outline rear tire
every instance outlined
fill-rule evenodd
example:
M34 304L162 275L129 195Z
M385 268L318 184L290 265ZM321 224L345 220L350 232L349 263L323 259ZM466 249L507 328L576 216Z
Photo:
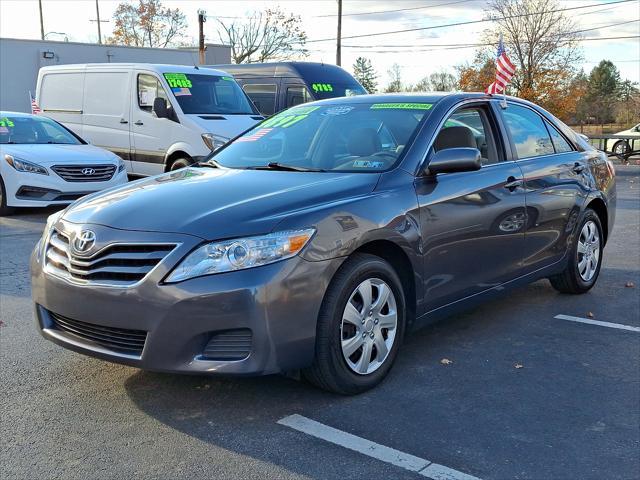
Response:
M0 176L0 216L8 216L12 215L16 210L12 207L7 206L7 199L5 186L3 181Z
M193 164L193 163L192 159L188 158L177 158L171 165L169 169L169 171L174 171L183 168L187 167Z
M604 240L603 232L599 216L591 209L587 209L584 214L569 254L570 256L564 271L557 275L549 277L550 284L561 293L576 294L586 293L595 285L602 265Z
M624 140L620 140L614 144L612 151L619 159L624 160L625 160L625 155L630 149L629 144Z
M311 366L301 372L305 378L318 387L331 392L346 395L358 394L374 387L383 380L392 367L403 338L406 321L405 299L401 281L392 266L384 260L374 255L358 253L347 260L337 272L325 294L317 324L315 357Z

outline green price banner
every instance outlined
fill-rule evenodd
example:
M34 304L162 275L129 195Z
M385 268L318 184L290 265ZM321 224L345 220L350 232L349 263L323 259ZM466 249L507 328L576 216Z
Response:
M313 83L312 85L312 89L316 92L332 92L333 88L332 84L326 83Z
M171 88L191 88L193 83L187 78L186 74L178 73L165 73L164 76L166 80Z

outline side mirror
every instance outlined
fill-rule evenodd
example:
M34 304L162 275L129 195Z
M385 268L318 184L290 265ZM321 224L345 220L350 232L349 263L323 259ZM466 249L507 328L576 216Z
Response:
M169 111L167 105L166 100L160 97L155 97L153 105L153 111L158 118L169 118Z
M480 169L482 165L481 160L481 152L476 148L459 147L461 148L450 148L441 150L433 154L427 168L427 174L434 175L440 173L450 173L471 171L475 171Z

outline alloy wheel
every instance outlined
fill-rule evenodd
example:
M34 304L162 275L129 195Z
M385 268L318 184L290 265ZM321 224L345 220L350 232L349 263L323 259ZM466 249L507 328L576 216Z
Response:
M372 373L382 366L389 354L394 344L397 329L398 315L395 296L389 285L381 279L371 278L365 280L353 291L348 300L342 316L341 329L341 347L344 359L351 370L355 373L363 375Z
M583 225L578 242L577 251L578 271L583 281L588 282L592 280L597 271L600 258L600 240L598 228L594 222L590 220Z

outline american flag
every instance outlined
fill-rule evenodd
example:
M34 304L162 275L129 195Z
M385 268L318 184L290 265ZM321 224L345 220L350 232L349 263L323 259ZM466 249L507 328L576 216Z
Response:
M258 140L268 133L273 130L271 128L268 128L264 129L260 129L256 132L251 135L243 137L241 137L235 141L238 142L250 142Z
M31 101L31 108L32 114L37 115L42 113L42 112L36 101L36 99L29 93Z
M503 42L502 35L500 37L497 53L496 68L496 78L494 82L486 88L486 93L491 94L495 94L503 92L513 76L515 72L515 66L509 59L506 53Z

